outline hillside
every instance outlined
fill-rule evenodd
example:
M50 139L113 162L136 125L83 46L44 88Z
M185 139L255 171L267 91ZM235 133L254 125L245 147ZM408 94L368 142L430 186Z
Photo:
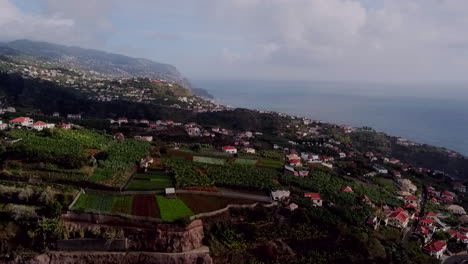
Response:
M60 45L44 42L39 42L27 40L17 40L11 42L0 44L0 55L8 56L19 60L30 59L48 62L53 62L64 68L77 68L82 70L93 71L102 74L123 77L144 77L164 79L176 82L190 88L190 84L186 78L172 65L155 62L147 59L136 58L95 50Z

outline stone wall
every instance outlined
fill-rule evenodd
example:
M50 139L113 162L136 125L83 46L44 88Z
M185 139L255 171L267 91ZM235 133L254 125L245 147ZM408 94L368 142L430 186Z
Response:
M50 252L39 255L32 258L19 257L13 261L5 263L8 264L88 264L115 264L113 263L126 264L140 263L149 264L212 264L213 262L209 254L208 247L204 247L192 252L180 253L174 253L170 254L166 253L142 252Z

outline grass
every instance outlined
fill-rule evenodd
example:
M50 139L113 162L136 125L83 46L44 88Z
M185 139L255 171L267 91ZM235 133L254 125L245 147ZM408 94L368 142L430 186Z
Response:
M129 183L126 190L153 190L169 188L174 187L175 183L174 184L174 179L170 176L162 172L150 172L142 174L137 174Z
M257 164L257 160L255 159L250 159L238 158L233 162L236 164L246 165L251 166L255 166Z
M216 165L224 165L226 161L225 159L217 158L206 157L198 156L193 156L193 161L195 162L211 164Z
M279 169L283 167L284 163L283 161L274 160L260 159L262 160L258 161L257 166L266 167L274 168Z
M191 209L187 207L187 206L182 200L178 199L167 199L163 196L157 195L156 197L160 212L161 217L163 220L172 221L182 218L191 216L194 214Z
M382 187L388 191L393 193L397 191L398 191L397 187L394 181L391 179L380 177L375 177L374 179L376 184Z
M114 171L112 169L108 168L96 168L94 171L93 175L91 176L89 180L93 182L96 182L105 179L110 178L114 175Z

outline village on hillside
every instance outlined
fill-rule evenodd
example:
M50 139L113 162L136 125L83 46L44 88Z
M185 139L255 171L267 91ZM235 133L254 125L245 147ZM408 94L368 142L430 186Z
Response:
M143 141L158 149L157 154L135 156L133 162L138 164L138 171L133 171L118 183L120 190L132 191L153 190L149 168L158 167L166 184L154 186L162 189L167 197L175 196L185 190L206 190L222 186L236 187L236 192L242 192L243 187L251 190L268 191L269 197L262 197L285 211L292 212L304 206L296 199L308 200L311 207L333 208L341 205L332 202L338 198L359 201L364 208L370 208L363 224L370 230L389 229L398 231L403 242L415 239L421 242L421 249L429 255L438 258L466 250L468 245L468 216L464 208L467 204L465 199L466 183L441 171L413 166L392 157L383 156L372 152L359 152L351 143L342 142L329 131L342 136L363 131L369 132L369 128L354 128L350 126L328 124L306 118L271 112L273 114L287 118L288 139L270 139L266 145L266 135L259 131L237 131L215 126L206 126L191 122L183 124L172 120L137 120L124 117L101 120L107 123L113 140L117 142L132 140ZM79 113L62 114L57 112L42 117L48 122L33 119L11 107L5 107L0 110L2 114L16 117L0 122L0 128L3 132L3 144L15 148L32 140L41 140L42 136L28 132L41 133L48 131L86 131L86 124L79 123L87 119ZM91 181L97 184L111 182L105 177L115 177L115 171L108 169L104 160L98 162L101 150L90 147L86 151L96 164L102 164L106 172L101 171L100 165L92 165ZM261 177L234 181L227 175L217 179L215 174L221 173L220 169L232 174L243 172L252 177ZM83 200L87 194L80 193L69 211L87 210ZM163 217L163 200L158 200L160 213L138 213L141 217ZM205 208L199 210L189 206L188 213L182 213L179 217L207 212ZM395 139L400 144L413 145L406 140ZM7 167L4 172L15 173ZM191 204L188 198L181 201ZM115 145L106 139L106 144ZM167 175L175 175L175 180ZM132 211L128 209L124 213L128 214ZM426 181L433 178L440 180ZM131 159L129 168L133 167ZM28 145L22 145L27 150Z

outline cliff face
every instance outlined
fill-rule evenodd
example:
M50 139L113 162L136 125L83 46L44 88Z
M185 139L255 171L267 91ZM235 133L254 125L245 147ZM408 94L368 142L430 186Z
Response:
M125 264L133 264L137 263L146 264L158 264L162 263L169 264L212 264L213 262L206 247L203 247L193 252L177 253L172 254L164 253L142 252L58 252L51 252L40 255L30 259L19 258L6 264L87 264L112 264L116 263Z

